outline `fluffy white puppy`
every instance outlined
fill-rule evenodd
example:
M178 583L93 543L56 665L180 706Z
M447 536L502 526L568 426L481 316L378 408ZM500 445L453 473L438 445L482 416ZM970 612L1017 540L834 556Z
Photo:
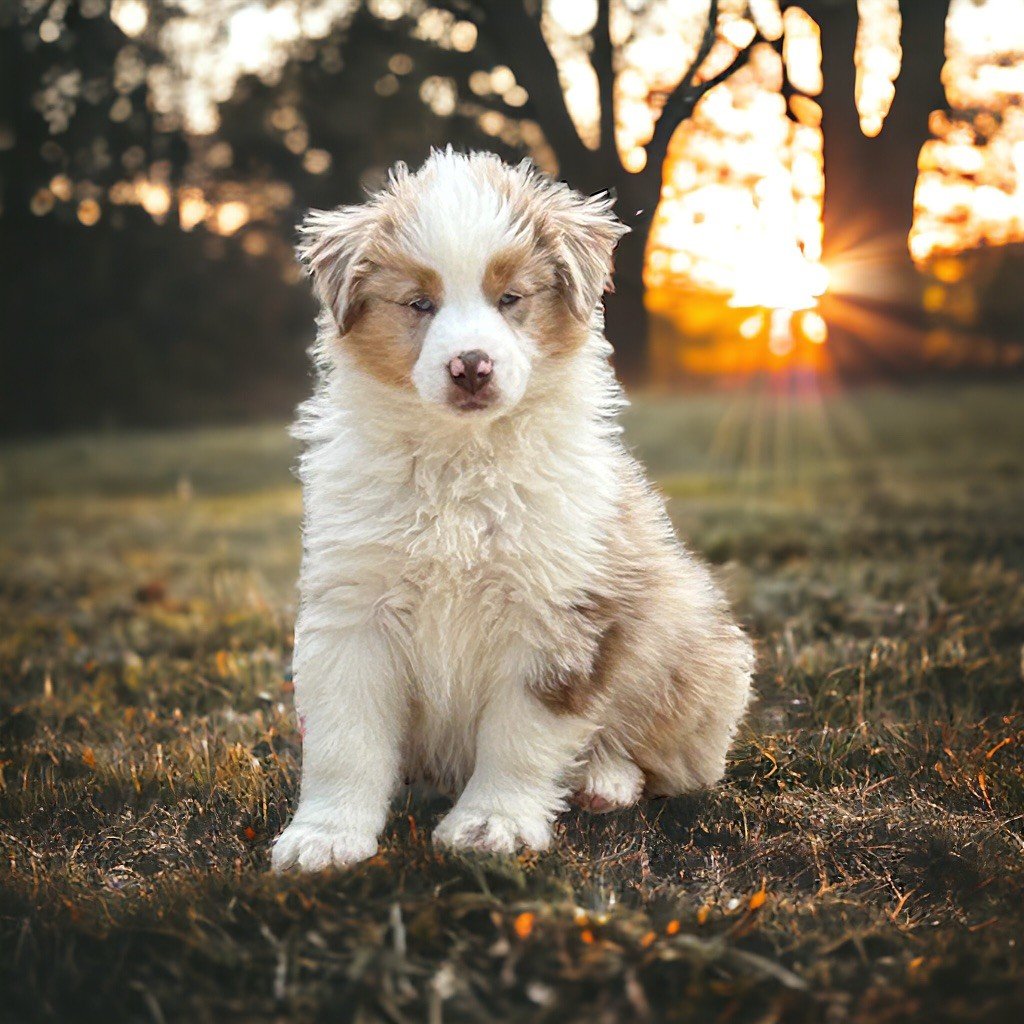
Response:
M435 153L415 175L399 164L385 188L364 205L312 213L303 226L303 255L323 304L316 355L319 378L314 397L302 406L295 433L306 444L300 468L305 500L304 551L295 656L295 698L305 737L298 811L272 849L275 869L344 866L374 855L393 794L408 779L425 778L458 798L433 833L444 846L504 852L549 845L554 818L571 797L592 811L624 807L647 795L677 794L719 780L732 736L748 702L753 654L706 568L676 542L662 504L623 445L615 418L623 400L609 365L600 304L621 226L606 197L586 198L523 164L512 168L490 154Z

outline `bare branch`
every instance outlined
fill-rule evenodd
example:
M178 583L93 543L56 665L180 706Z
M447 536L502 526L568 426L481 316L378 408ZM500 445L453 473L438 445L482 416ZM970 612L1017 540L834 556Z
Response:
M709 91L726 80L747 63L751 54L752 46L748 46L738 51L736 57L728 66L712 78L703 81L693 88L698 101Z
M711 0L702 40L694 59L676 87L666 101L647 149L649 167L655 162L659 166L667 150L669 141L679 123L691 114L701 96L694 96L696 75L713 47L717 34L719 0Z
M431 6L448 12L463 19L479 24L483 17L480 3L469 0L431 0Z
M700 68L709 55L717 37L718 15L719 4L718 0L710 0L708 16L700 47L694 59L686 73L683 77L682 82L692 85L695 80Z
M614 73L613 49L610 32L610 0L599 0L598 15L592 34L591 62L598 79L600 110L600 149L602 160L613 160L617 163L619 159L615 142Z
M530 109L556 153L564 176L581 178L595 157L582 143L569 113L555 61L542 34L540 22L540 6L531 12L522 0L477 0L476 6L485 14L478 27L486 33L490 43L503 58L530 96Z
M676 87L667 99L657 123L651 141L647 144L648 165L660 168L672 136L680 123L691 116L697 104L703 96L746 64L757 37L738 53L730 65L712 78L698 83L696 79L717 38L718 0L711 0L705 30L696 57Z

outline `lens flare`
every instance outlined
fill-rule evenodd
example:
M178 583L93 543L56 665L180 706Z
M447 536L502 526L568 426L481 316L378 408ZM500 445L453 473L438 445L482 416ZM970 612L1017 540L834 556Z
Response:
M820 349L828 333L816 308L829 283L822 262L824 171L820 107L807 94L795 93L788 103L782 92L785 78L795 76L806 85L816 89L821 70L817 26L788 16L798 38L785 59L768 43L754 45L748 64L706 95L672 138L665 166L661 199L651 231L645 272L649 308L676 331L675 353L666 338L653 342L655 372L672 377L681 359L685 373L730 373L802 360L815 367L821 364Z

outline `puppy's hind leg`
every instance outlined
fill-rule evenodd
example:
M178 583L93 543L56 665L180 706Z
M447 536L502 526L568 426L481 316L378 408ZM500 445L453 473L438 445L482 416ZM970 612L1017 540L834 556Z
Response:
M703 659L686 659L671 676L676 702L676 713L650 732L642 746L633 752L646 775L646 795L650 797L678 795L715 784L724 777L729 749L750 699L750 681L753 664L752 646L737 628L725 633L726 641L717 648L717 663L708 655Z
M575 789L572 799L574 804L592 813L607 813L631 806L639 800L644 788L644 775L641 769L625 754L615 750L611 744L599 736L587 757L584 771Z
M726 766L726 756L731 738L731 731L716 730L717 736L691 733L679 735L674 746L651 749L637 753L643 764L646 781L645 796L651 798L677 796L713 785L722 779Z

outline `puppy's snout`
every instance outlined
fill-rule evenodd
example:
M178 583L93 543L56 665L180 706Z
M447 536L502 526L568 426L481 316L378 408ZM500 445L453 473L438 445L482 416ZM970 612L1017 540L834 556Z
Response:
M456 385L469 393L474 395L482 389L490 380L493 368L493 363L487 354L480 350L472 350L461 354L451 360L448 366L449 372L453 381Z

